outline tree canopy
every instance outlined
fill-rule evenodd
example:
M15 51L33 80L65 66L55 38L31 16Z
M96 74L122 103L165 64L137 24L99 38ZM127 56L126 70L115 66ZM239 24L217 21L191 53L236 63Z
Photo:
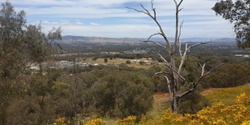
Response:
M17 93L21 91L20 87L23 84L18 83L21 78L29 65L29 64L34 63L42 63L50 53L47 51L53 47L51 43L53 40L60 39L61 35L61 28L53 28L51 32L47 35L41 31L42 27L39 25L28 25L25 18L25 11L16 12L14 8L10 2L6 1L7 2L2 3L2 7L0 9L0 117L2 117L1 113L4 112L11 101L11 96L19 95ZM0 124L4 122L4 120L0 120Z
M234 2L233 0L222 0L218 2L217 2L212 9L217 13L215 14L222 16L225 20L229 20L230 22L234 24L234 31L236 35L236 39L239 47L244 48L249 48L250 46L250 6L250 0L238 0Z

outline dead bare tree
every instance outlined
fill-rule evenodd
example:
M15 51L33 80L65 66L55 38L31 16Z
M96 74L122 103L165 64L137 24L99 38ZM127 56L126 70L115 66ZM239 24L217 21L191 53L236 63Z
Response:
M187 55L191 48L195 47L200 45L209 43L210 42L196 43L198 44L188 45L186 42L184 49L180 46L182 45L180 41L181 33L183 23L182 21L179 25L179 13L181 12L182 8L180 8L180 7L184 0L172 0L174 1L176 10L175 11L175 38L173 43L170 42L162 27L157 18L157 14L156 9L154 6L154 0L151 0L151 10L147 9L141 4L141 6L142 10L126 7L129 9L131 9L137 12L145 14L151 18L157 25L159 29L159 32L151 35L149 37L145 42L151 42L156 44L162 47L169 54L170 58L171 59L168 59L164 58L161 54L157 54L159 55L170 72L159 72L155 74L164 74L164 76L167 82L168 91L170 96L171 108L173 112L177 112L178 106L178 101L183 97L196 90L197 85L199 84L201 80L213 70L218 67L218 66L208 71L205 71L205 64L199 64L201 68L201 73L197 81L191 84L193 85L189 88L189 89L184 92L179 92L180 87L180 83L188 84L188 82L185 77L181 75L182 70L183 66L184 63L187 58ZM163 45L155 41L151 40L152 37L158 35L162 36L166 44L167 45ZM177 64L176 57L182 58L180 64ZM170 79L171 77L172 81Z

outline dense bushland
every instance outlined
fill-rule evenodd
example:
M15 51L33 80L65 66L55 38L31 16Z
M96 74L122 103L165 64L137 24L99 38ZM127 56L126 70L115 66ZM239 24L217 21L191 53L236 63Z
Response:
M105 116L115 118L124 118L128 116L133 115L139 118L144 114L152 107L153 99L152 95L153 93L153 87L151 79L142 74L140 70L134 68L110 66L101 66L97 67L86 67L86 71L82 69L85 72L81 72L70 75L60 73L64 70L48 69L46 75L34 74L28 74L22 77L22 80L18 81L21 86L13 99L12 97L7 110L1 111L1 118L4 118L4 123L9 124L24 124L28 125L37 124L45 124L52 123L57 118L64 117L72 123L76 121L71 118L77 118L84 119L84 117L88 117L93 115L103 117Z
M219 68L214 72L209 75L206 79L206 83L202 85L204 85L204 87L217 87L215 88L224 87L231 87L236 86L243 85L247 83L250 83L250 65L248 64L225 64Z

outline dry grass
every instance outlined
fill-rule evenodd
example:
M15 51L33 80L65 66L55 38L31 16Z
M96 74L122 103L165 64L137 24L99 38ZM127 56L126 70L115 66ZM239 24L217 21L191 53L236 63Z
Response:
M109 58L107 62L107 63L104 62L104 58L99 58L96 60L92 60L91 58L87 58L89 59L84 60L84 62L93 64L110 64L115 65L126 64L126 61L130 59L125 59L119 58L110 60ZM128 66L138 68L149 69L149 68L153 66L151 65L150 65L153 61L153 60L149 58L150 59L142 58L137 60L146 60L149 62L145 65L142 65L137 62L135 62L131 60L129 60L133 63L129 64L128 65Z
M157 115L161 115L165 110L169 108L170 105L169 100L169 94L167 93L156 93L152 96L154 96L154 101L152 109L147 113L147 115L150 119L151 118ZM211 89L206 89L200 93L203 95L205 95L210 94L217 91L218 90L220 89L218 88L209 88Z
M154 97L154 101L152 109L147 113L147 115L150 119L151 118L157 115L162 115L160 114L164 112L162 111L165 111L168 107L169 109L169 94L167 93L156 93L152 96Z
M206 89L201 92L202 95L206 95L210 93L214 92L220 88L208 88L210 89Z

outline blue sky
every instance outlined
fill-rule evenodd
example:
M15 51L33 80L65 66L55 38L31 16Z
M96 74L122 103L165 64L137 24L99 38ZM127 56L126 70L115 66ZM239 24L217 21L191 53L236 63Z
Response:
M57 27L61 26L63 31L63 35L97 36L98 37L112 37L119 38L123 37L140 38L145 38L159 31L159 29L151 19L142 13L138 13L132 10L126 9L126 7L130 7L138 9L141 9L140 4L143 4L146 8L150 9L150 0L9 0L14 6L16 11L24 10L26 14L27 23L32 24L39 24L41 21L44 32L48 32L53 26ZM211 9L217 0L184 0L182 7L183 9L180 14L180 22L184 21L182 32L182 38L193 37L204 37L208 38L229 37L234 37L233 26L227 21L216 15ZM175 32L174 25L175 25L174 14L175 8L173 0L154 0L155 6L159 21L162 25L168 37L173 37ZM1 4L6 0L0 0Z

